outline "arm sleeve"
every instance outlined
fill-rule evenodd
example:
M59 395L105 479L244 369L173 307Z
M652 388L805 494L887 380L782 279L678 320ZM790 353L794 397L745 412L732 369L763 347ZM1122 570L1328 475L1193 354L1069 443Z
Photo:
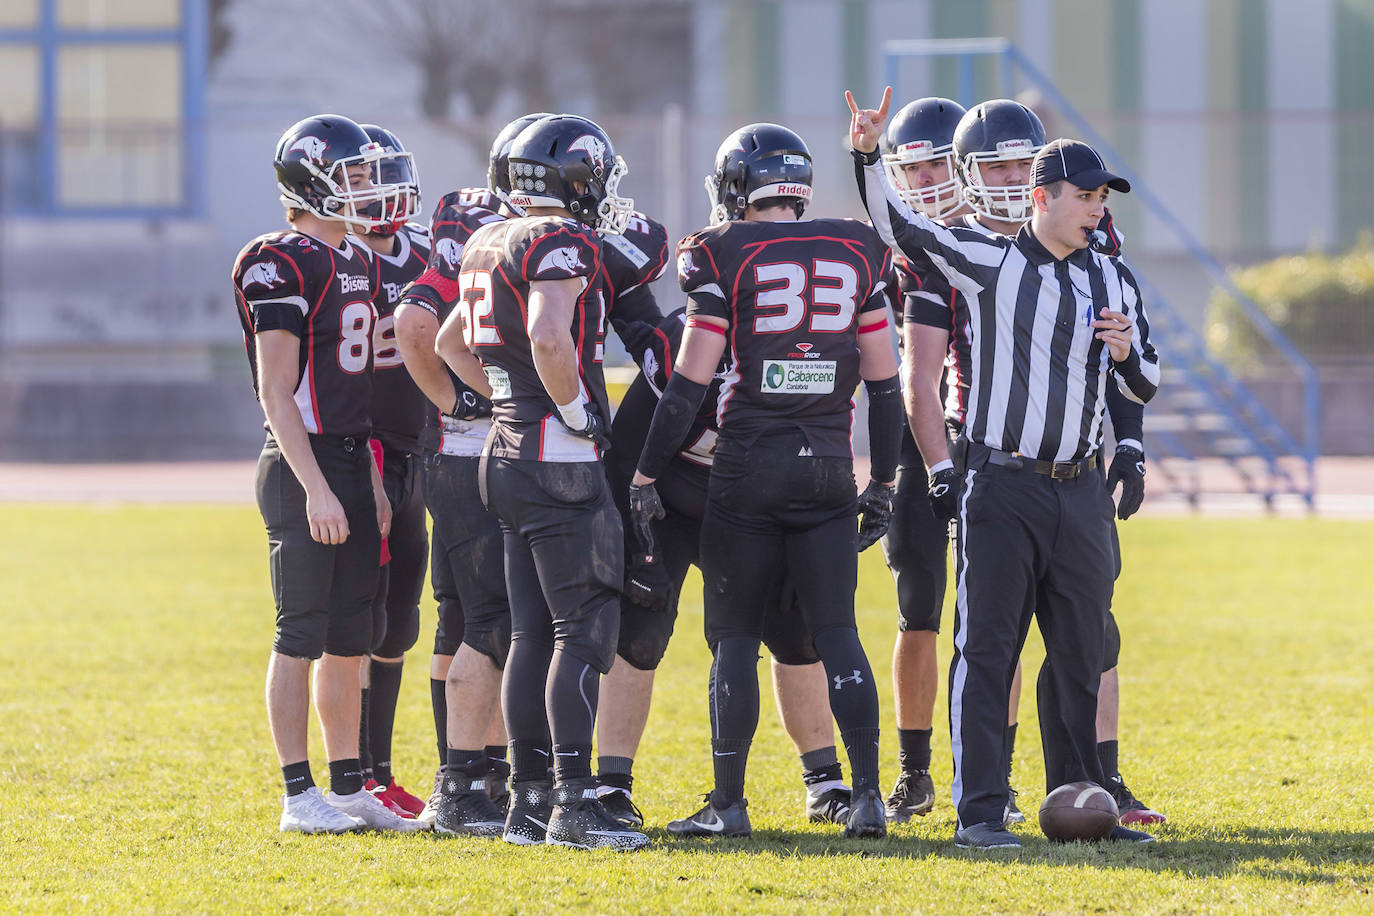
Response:
M306 293L302 268L289 256L272 248L265 247L242 260L236 273L235 281L251 317L254 334L272 330L286 330L300 338L305 335L311 306Z
M695 382L676 372L670 379L659 401L638 464L638 470L646 476L656 480L663 474L676 453L680 450L709 387Z
M1117 386L1125 397L1138 403L1143 404L1151 399L1156 391L1160 380L1160 369L1157 355L1149 335L1149 324L1137 282L1128 268L1118 261L1114 261L1121 282L1122 310L1132 320L1136 332L1133 336L1131 349L1126 359L1120 362L1112 360L1112 368L1117 378Z
M899 375L880 381L866 381L865 386L868 397L868 416L871 464L871 477L878 482L890 482L895 478L901 447L901 441L903 429L903 405Z
M1143 427L1144 405L1128 398L1122 393L1117 385L1108 385L1106 393L1107 410L1110 417L1115 438L1118 443L1124 440L1133 440L1143 443Z

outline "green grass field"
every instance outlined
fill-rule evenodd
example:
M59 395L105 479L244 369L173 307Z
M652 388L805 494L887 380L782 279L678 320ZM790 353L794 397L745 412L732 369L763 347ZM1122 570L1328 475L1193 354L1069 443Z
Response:
M1018 830L1027 845L1013 861L954 849L947 740L937 723L935 760L940 803L933 814L881 841L847 842L801 818L800 769L772 711L765 711L751 762L749 793L756 834L748 841L676 842L662 834L661 824L694 808L710 781L699 589L689 584L687 607L664 667L637 773L637 799L655 830L652 850L624 856L422 836L309 837L277 833L279 778L267 736L261 689L272 624L261 523L252 507L0 508L0 572L9 584L0 614L0 764L4 778L0 837L6 856L0 910L610 912L1063 912L1374 911L1374 711L1374 616L1370 612L1369 524L1318 521L1140 519L1121 526L1126 565L1115 602L1122 629L1122 767L1139 795L1171 816L1153 848L1051 846L1030 822ZM421 641L411 655L398 721L395 758L400 778L423 795L435 768L426 671L434 608L427 601ZM894 631L893 588L877 550L863 556L859 623L883 683ZM1043 787L1032 689L1026 693L1015 778L1032 821ZM884 785L896 774L889 687L884 683ZM317 735L312 737L316 778L326 775ZM1038 665L1040 646L1033 634L1026 661Z

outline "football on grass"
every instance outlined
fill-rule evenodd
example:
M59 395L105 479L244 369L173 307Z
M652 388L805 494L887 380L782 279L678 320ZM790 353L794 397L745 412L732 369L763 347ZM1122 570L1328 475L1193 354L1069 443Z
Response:
M1059 786L1046 797L1039 810L1039 822L1044 833L1049 839L1061 842L1104 840L1118 823L1119 811L1112 796L1103 788L1091 782L1075 782Z

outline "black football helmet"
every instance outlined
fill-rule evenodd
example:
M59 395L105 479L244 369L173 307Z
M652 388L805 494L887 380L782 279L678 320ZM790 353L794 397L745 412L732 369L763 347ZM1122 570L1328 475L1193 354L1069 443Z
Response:
M551 117L551 113L533 113L518 118L506 124L497 135L492 145L489 156L488 189L513 210L520 210L511 205L510 198L511 187L509 172L509 150L515 138L526 127L546 117Z
M893 116L882 138L883 161L900 198L909 205L933 219L941 219L960 209L963 204L953 142L955 130L967 111L956 102L946 98L928 97L908 103ZM905 172L906 166L932 160L944 160L948 169L948 179L924 188L911 188Z
M517 134L508 151L511 204L522 209L533 207L556 207L568 209L575 218L603 232L623 235L633 211L633 199L618 196L618 184L629 171L623 159L616 155L610 138L602 128L589 119L573 115L561 114L543 118L527 126ZM586 186L580 194L573 182L581 182Z
M278 141L274 161L282 203L288 207L305 210L322 219L343 221L365 230L375 228L388 221L384 212L390 194L387 186L379 181L380 173L389 161L398 157L370 138L359 124L341 115L324 114L302 120L287 130ZM366 164L366 178L358 179L349 175L349 168Z
M982 103L969 110L960 122L954 134L954 146L964 187L964 197L975 212L990 219L1015 222L1028 219L1031 214L1031 188L1029 183L1004 187L988 187L979 169L983 162L1030 159L1047 143L1041 120L1025 105L1010 99L999 99Z
M712 205L712 219L717 222L741 219L750 204L763 199L775 197L793 198L796 215L800 219L812 197L813 169L812 158L802 138L790 129L771 123L754 123L736 130L723 141L715 156L714 172L705 179L705 186Z
M361 124L363 130L373 142L380 144L389 157L381 159L374 174L374 181L387 187L388 200L369 206L369 213L387 219L381 225L368 229L371 235L392 235L420 212L420 193L417 169L411 155L392 132L374 124Z

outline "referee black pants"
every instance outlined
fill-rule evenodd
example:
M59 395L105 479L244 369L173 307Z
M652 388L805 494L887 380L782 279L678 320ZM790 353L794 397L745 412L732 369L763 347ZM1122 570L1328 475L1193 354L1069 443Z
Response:
M989 450L972 444L960 499L954 651L950 672L950 718L954 771L952 789L961 827L988 821L1002 822L1007 799L1007 762L1003 740L1011 679L1033 615L1037 619L1046 647L1049 677L1039 710L1050 787L1079 780L1104 781L1096 751L1095 716L1104 642L1105 619L1113 588L1112 504L1100 474L1087 472L1063 481L1036 473L1030 460L1019 471L988 463Z

